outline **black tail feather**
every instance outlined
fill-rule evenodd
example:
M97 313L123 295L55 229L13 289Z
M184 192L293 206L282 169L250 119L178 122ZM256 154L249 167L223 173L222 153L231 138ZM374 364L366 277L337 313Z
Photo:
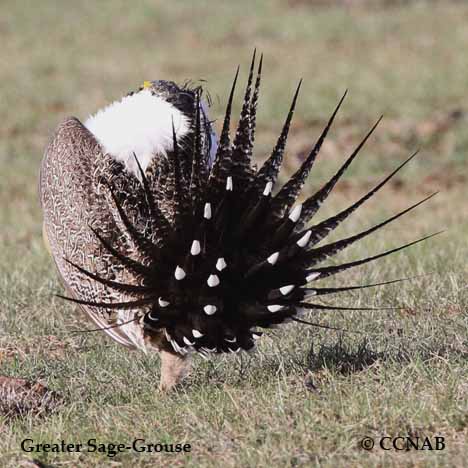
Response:
M349 331L344 329L330 326L313 322L306 321L302 319L300 319L296 317L292 317L292 320L298 323L299 323L325 329L339 331Z
M239 73L239 66L237 69L230 92L227 105L218 147L212 169L210 175L210 185L220 184L219 180L227 170L231 163L231 156L232 154L230 138L230 128L232 109L233 99Z
M352 307L334 306L336 305L331 306L306 302L300 302L297 304L295 304L297 307L311 310L334 310L349 311L364 310L368 311L375 310L373 311L382 310L401 310L401 307Z
M272 215L279 217L293 205L307 178L331 126L347 94L347 90L340 100L327 124L309 155L298 170L282 188L273 200L272 207Z
M117 210L120 219L126 232L135 244L140 251L144 254L150 256L154 256L158 249L156 245L149 239L149 237L138 231L127 216L110 183L105 183L108 189L114 204Z
M88 277L116 291L126 294L139 296L143 294L152 292L152 289L144 286L140 286L118 282L104 278L85 269L67 259L63 259L68 263L83 274Z
M416 208L436 195L436 192L413 205L371 228L355 235L327 245L313 249L307 251L303 259L304 263L309 267L321 262L326 259L336 254L357 241L367 236L404 215Z
M109 309L125 310L137 308L150 305L154 303L154 301L158 298L153 296L138 300L126 302L116 302L112 303L104 302L92 301L77 299L60 295L55 295L58 297L67 301L91 307L96 307L100 308Z
M330 288L302 288L306 293L306 297L321 296L322 295L335 294L341 292L345 292L364 289L386 285L407 281L408 281L414 278L403 278L399 279L370 284L353 286L338 287ZM311 293L310 296L307 295L307 291Z
M251 152L253 145L251 127L251 97L256 51L254 50L244 97L244 100L232 149L232 158L233 166L231 175L242 183L250 181L252 172L250 160L251 160Z
M192 212L195 213L196 209L200 203L202 193L202 167L203 159L199 156L202 152L201 147L201 128L200 105L201 107L200 98L200 93L197 91L195 103L195 134L193 146L192 163L189 193L189 197L191 201ZM174 132L174 139L176 138Z
M356 202L338 214L310 228L312 232L309 243L310 246L314 245L323 239L327 235L335 229L355 211L363 204L379 191L383 187L407 164L418 154L416 152L401 164L388 176L374 188ZM303 219L296 224L296 230L300 224L302 226L309 220Z
M313 275L315 276L314 280L322 279L326 277L340 273L354 267L359 266L384 257L402 250L431 238L442 233L442 231L429 235L398 247L373 256L367 257L366 258L338 265L328 267L316 268L305 271L307 275Z
M312 218L326 199L336 184L360 151L379 124L383 117L380 117L371 129L343 165L335 175L315 194L307 199L303 204L303 208L298 226L301 226Z
M90 229L99 241L104 248L123 265L128 268L137 275L141 275L147 277L152 275L152 269L144 265L140 262L136 261L131 258L126 256L121 253L116 249L96 230L90 226L89 227Z
M255 140L256 120L257 109L260 89L262 70L263 62L263 52L260 57L255 85L249 111L250 115L250 130L251 134L250 139L250 144L248 152L251 156Z
M279 137L270 157L265 162L258 172L255 178L255 186L258 191L263 191L265 186L269 182L276 182L278 174L282 164L283 157L291 123L302 82L302 80L300 80L293 97L292 103Z

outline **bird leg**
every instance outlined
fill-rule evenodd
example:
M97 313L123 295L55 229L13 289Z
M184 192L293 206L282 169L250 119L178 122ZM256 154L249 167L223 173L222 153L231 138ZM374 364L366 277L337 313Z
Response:
M175 353L164 350L160 350L161 364L161 379L159 389L166 392L171 390L175 386L181 382L188 374L190 370L191 362L189 357L180 355Z

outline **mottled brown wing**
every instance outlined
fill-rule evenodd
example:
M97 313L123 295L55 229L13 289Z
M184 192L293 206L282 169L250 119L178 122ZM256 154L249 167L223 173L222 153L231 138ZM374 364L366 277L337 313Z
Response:
M109 204L109 198L99 182L99 178L107 175L112 168L113 163L108 155L104 155L100 146L93 136L81 123L78 119L72 117L66 119L57 129L53 138L46 150L41 167L39 189L44 218L44 234L61 279L66 289L74 298L83 300L117 302L129 300L129 298L108 288L84 275L66 261L68 260L91 272L100 273L106 277L123 278L135 281L135 278L128 278L129 273L119 266L102 247L90 228L95 225L104 236L111 237L115 246L125 241L118 236L112 208ZM122 322L122 313L94 307L80 306L101 329L116 325L119 318ZM135 348L135 340L129 337L129 327L118 327L105 330L114 340L127 347ZM140 333L137 324L132 324L131 334ZM132 311L125 311L125 316L132 318ZM143 338L136 337L137 342Z

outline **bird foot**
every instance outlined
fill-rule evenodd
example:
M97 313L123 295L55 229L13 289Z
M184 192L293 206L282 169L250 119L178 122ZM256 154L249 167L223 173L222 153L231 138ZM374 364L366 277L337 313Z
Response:
M166 392L170 391L181 382L190 372L191 362L189 357L162 350L160 351L161 360L161 379L159 387L161 391Z

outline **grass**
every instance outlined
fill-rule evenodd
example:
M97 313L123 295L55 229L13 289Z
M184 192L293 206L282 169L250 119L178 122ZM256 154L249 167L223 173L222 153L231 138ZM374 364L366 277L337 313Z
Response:
M461 2L401 2L388 6L323 7L312 1L200 2L75 2L16 2L4 0L0 8L1 67L0 194L3 202L0 215L0 374L41 382L60 396L59 406L38 413L28 406L15 417L0 416L0 465L13 467L33 458L59 466L464 466L467 447L467 306L468 208L466 202L466 180L468 163L467 93L468 59L466 55L468 7ZM158 392L159 357L126 352L99 334L73 333L89 326L73 308L53 297L61 290L41 240L41 215L35 189L42 151L55 126L69 113L82 118L150 78L205 79L213 99L212 116L221 117L230 81L238 62L245 71L253 46L265 53L265 76L259 119L257 154L261 162L278 133L297 79L306 79L291 136L285 174L298 165L341 94L349 87L350 95L306 189L311 191L330 175L382 111L387 118L320 216L332 213L360 195L418 146L422 152L400 178L352 218L336 235L352 234L437 189L442 192L425 206L341 255L344 260L358 258L445 228L444 234L402 253L336 279L351 284L418 275L411 282L340 296L339 303L359 305L396 304L401 310L387 311L314 313L313 319L351 332L329 331L292 325L267 334L254 354L226 357L207 362L197 359L190 380L176 393L164 396ZM191 453L175 455L124 453L111 458L99 453L67 454L29 454L21 451L20 442L27 437L39 442L81 442L94 438L103 443L129 443L139 437L151 442L191 443ZM376 438L386 435L445 436L444 451L363 451L357 446L364 435Z

